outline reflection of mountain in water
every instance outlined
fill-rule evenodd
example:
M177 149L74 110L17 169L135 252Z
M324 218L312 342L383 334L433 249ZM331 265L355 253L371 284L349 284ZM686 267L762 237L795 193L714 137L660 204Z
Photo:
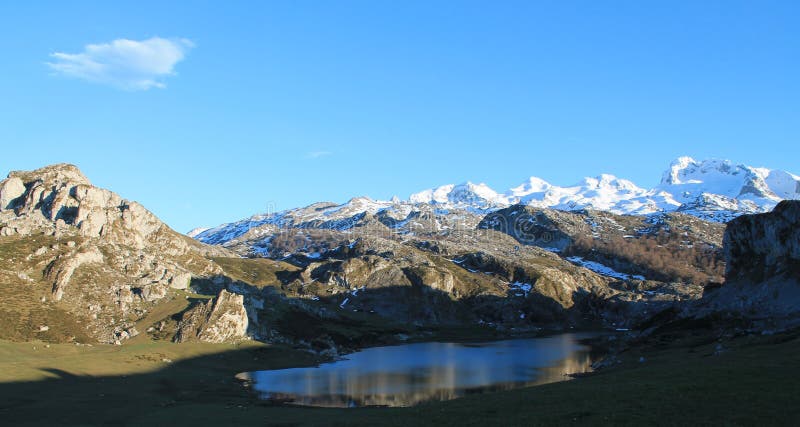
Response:
M312 368L304 368L256 372L249 374L255 388L265 399L302 405L328 407L373 406L409 406L427 401L454 399L468 394L504 390L566 380L569 374L588 372L591 368L592 358L587 347L580 345L577 340L584 337L572 333L552 337L503 341L469 345L449 343L427 343L369 349L350 355L348 359Z

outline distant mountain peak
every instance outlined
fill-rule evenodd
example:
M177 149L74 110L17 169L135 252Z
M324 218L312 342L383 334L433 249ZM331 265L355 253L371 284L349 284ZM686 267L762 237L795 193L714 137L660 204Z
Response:
M652 189L641 188L631 181L609 174L588 177L571 186L561 187L534 176L504 192L497 192L486 184L468 181L460 184L448 184L414 193L405 201L395 197L390 201L377 201L363 197L354 198L342 205L327 203L265 216L256 216L260 221L246 221L203 232L197 238L207 242L214 242L233 227L239 231L229 235L237 235L255 224L264 223L280 224L289 216L293 222L319 220L337 227L348 224L338 222L366 212L372 214L383 212L403 219L412 212L430 209L463 210L478 214L484 214L515 204L562 210L594 209L619 214L644 215L662 212L678 211L711 220L725 222L741 214L768 212L782 199L800 199L800 177L785 171L757 168L718 159L698 160L685 155L674 160L663 174L659 185Z
M667 185L682 184L681 174L685 171L698 165L697 161L691 157L687 156L682 156L673 161L670 165L669 169L663 174L661 182L662 185Z
M533 176L528 179L528 181L510 190L510 195L518 197L523 197L529 195L533 193L538 193L546 191L553 186L548 182L538 177Z
M468 206L480 208L497 205L504 206L508 204L506 198L495 191L484 183L475 184L469 181L459 184L450 184L422 191L411 195L409 201L416 204L422 203L443 205Z
M198 227L193 229L186 233L186 235L193 238L209 229L208 227Z

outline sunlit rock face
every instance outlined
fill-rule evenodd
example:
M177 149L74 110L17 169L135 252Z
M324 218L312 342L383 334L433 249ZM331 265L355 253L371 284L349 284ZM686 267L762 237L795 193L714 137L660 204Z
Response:
M174 342L199 341L213 343L221 343L234 341L245 338L248 326L248 316L244 304L244 297L222 289L215 299L198 305L184 313L178 324L178 329Z
M29 322L60 322L48 326L47 335L25 330L18 332L24 338L47 338L56 341L84 340L118 344L139 333L135 325L175 289L186 289L192 279L219 275L223 271L207 257L230 254L224 249L201 244L175 232L140 204L125 199L113 192L94 186L77 167L67 164L57 164L30 171L13 171L0 184L0 242L4 249L0 266L0 280L11 286L27 286L27 291L16 295L13 307L19 307L21 319L35 313L59 313L55 315L40 314L41 320L30 318ZM40 324L28 328L38 329Z

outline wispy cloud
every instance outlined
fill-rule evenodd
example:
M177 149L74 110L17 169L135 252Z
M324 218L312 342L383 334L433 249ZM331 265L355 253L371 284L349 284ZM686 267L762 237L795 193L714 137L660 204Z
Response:
M325 151L321 150L322 151L313 151L306 154L307 159L308 158L317 158L326 157L332 155L333 153L329 151Z
M184 59L188 51L195 45L187 39L167 39L154 37L144 40L117 39L107 43L85 45L83 52L77 53L56 52L51 54L52 61L46 64L59 75L76 78L96 83L104 84L126 90L147 90L151 88L165 88L164 78L177 74L174 70L175 65Z

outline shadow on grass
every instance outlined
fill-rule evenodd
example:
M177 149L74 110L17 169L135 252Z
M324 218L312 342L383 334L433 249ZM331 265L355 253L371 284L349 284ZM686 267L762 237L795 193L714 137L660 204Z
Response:
M187 404L209 404L222 407L252 404L253 400L241 382L235 379L235 374L242 371L268 368L281 368L316 364L319 360L310 354L280 347L259 346L187 358L173 363L153 363L154 371L114 376L75 375L60 367L61 359L54 358L51 366L39 368L53 377L39 381L0 383L0 425L104 425L125 424L151 412ZM114 362L124 366L135 361L136 352L132 352L123 357L116 355ZM106 354L85 353L86 358L110 357ZM181 345L164 343L164 347ZM213 346L208 346L209 351L215 351Z
M277 347L253 347L188 358L148 372L122 376L75 376L56 361L42 369L58 377L41 381L0 384L0 419L3 425L411 425L619 425L796 425L800 415L800 340L795 336L746 337L725 343L726 351L721 355L714 355L715 343L692 347L675 347L624 356L620 367L568 382L466 397L452 401L431 403L409 408L324 409L277 406L254 399L234 377L239 371L309 365L317 362L311 355ZM639 362L640 355L644 355L646 362Z

